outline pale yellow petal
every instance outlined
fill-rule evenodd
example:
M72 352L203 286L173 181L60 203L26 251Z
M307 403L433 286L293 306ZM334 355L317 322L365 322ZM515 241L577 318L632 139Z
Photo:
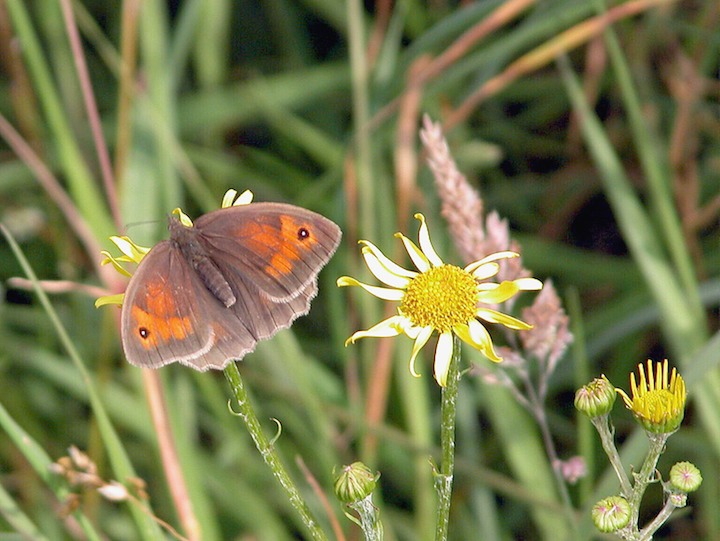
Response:
M423 329L424 328L412 324L409 319L405 318L405 323L403 328L403 332L410 338L415 340Z
M101 265L112 264L116 271L125 276L130 277L133 275L125 269L120 263L121 261L130 262L130 258L126 256L122 256L117 258L113 256L107 251L103 251L100 253L106 257L101 261Z
M402 333L403 322L401 320L406 319L401 316L393 316L380 322L367 330L355 332L351 337L347 339L345 346L362 338L373 337L378 338L399 336L398 335Z
M432 266L428 259L416 245L401 233L396 233L395 236L401 239L410 257L417 269L421 272L427 272Z
M453 340L451 332L440 333L436 348L434 362L434 376L437 382L441 387L445 387L447 383L447 378L450 364L453 352Z
M234 202L238 192L234 189L230 189L225 192L221 204L221 208L227 208L232 206Z
M392 273L396 275L411 278L417 276L417 272L408 270L395 263L382 253L382 251L369 241L362 240L358 242L363 245L363 252L368 249L379 261L385 267Z
M494 350L491 338L485 327L476 320L472 319L467 325L456 325L453 330L461 340L476 349L480 351L489 359L494 362L499 362L503 359L498 356Z
M468 324L468 334L470 338L469 344L483 352L484 355L490 360L494 362L499 362L503 359L495 352L492 340L486 328L479 322L473 319Z
M134 242L127 236L111 236L110 239L123 254L132 262L139 263L142 259L150 250L150 248L139 245Z
M97 298L95 302L95 307L98 308L102 306L109 305L116 305L121 306L123 302L125 294L123 293L120 294L103 296Z
M395 301L399 301L403 298L404 292L403 290L385 288L362 283L352 277L344 276L337 279L337 287L353 286L357 286L361 287L373 295L384 300Z
M415 326L412 322L408 317L400 313L397 320L397 324L401 331L405 334L411 339L415 340L424 327Z
M228 190L225 195L222 206L224 209L227 206L241 206L250 204L252 202L254 195L250 190L246 190L236 197L237 191L233 190ZM226 199L229 204L226 205ZM233 192L232 196L228 195Z
M134 251L133 244L131 240L127 237L121 236L111 236L110 239L116 246L119 250L129 258L132 258Z
M497 262L489 262L476 267L472 271L466 268L465 270L471 273L475 279L479 281L486 280L498 274L500 268Z
M396 288L405 289L410 282L410 278L408 277L396 274L386 267L382 263L371 250L366 247L362 248L362 255L368 268L377 279L390 286Z
M178 207L178 208L173 209L172 214L176 215L179 219L182 224L187 227L193 227L193 223L191 219Z
M503 259L507 259L512 258L519 257L518 253L510 251L501 251L490 254L484 258L471 263L465 267L465 270L473 274L475 270L484 265L488 263L494 262Z
M420 213L418 213L413 216L420 221L421 225L419 231L419 242L420 248L425 256L434 267L438 267L443 265L443 262L436 252L430 240L429 231L424 216Z
M414 377L418 377L421 375L415 371L415 360L419 352L429 339L433 331L432 327L425 327L420 330L414 342L410 360L409 364L409 368L411 373Z
M470 335L468 324L461 324L453 327L453 331L462 341L475 348L480 350L480 347L475 343Z
M487 322L500 324L511 329L518 330L528 330L533 328L533 326L509 315L493 310L485 308L479 308L476 313L477 317Z
M488 286L491 284L479 284L478 289L478 301L487 304L499 304L506 301L516 295L519 290L513 281L504 281L494 287L493 289Z

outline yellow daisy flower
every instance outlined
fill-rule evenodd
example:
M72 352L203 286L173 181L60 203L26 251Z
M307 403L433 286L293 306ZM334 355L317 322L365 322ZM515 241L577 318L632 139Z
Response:
M416 213L415 217L420 221L419 247L399 232L395 234L403 243L417 271L407 270L387 258L378 248L368 241L361 241L363 257L368 267L378 280L391 287L382 287L365 284L347 276L337 279L337 286L358 286L381 299L399 302L397 314L366 330L354 333L345 344L367 337L389 337L404 334L415 341L410 360L410 371L416 377L415 362L417 355L436 330L439 335L435 353L434 376L440 386L445 386L453 348L453 334L480 351L491 360L497 362L502 360L495 351L490 335L481 320L490 323L497 323L514 330L527 330L533 326L489 307L506 301L521 291L542 289L542 282L532 277L498 283L486 281L499 273L498 260L519 257L517 253L506 251L492 254L463 268L444 263L433 248L424 216Z
M640 424L649 432L657 434L667 434L676 431L683 419L686 400L686 390L684 380L673 367L671 374L668 371L668 360L656 363L655 372L651 361L647 360L647 378L642 364L638 365L638 370L640 377L640 383L636 384L635 373L631 374L631 398L622 390L617 388L617 392L621 395L626 406L633 414Z

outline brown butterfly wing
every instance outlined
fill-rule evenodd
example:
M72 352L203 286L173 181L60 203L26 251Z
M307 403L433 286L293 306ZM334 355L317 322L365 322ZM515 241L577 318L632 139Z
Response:
M205 286L179 250L167 240L155 246L143 259L130 282L125 294L121 318L121 330L123 346L127 360L132 364L148 368L157 368L175 361L204 371L210 368L222 369L231 358L240 358L253 349L256 343L255 335L226 309Z
M205 252L226 280L237 301L228 308L208 289L198 273L175 245L167 241L160 243L143 259L127 289L122 316L122 339L127 358L132 364L154 368L177 361L200 370L224 368L231 359L239 359L254 349L257 341L271 336L309 310L310 301L317 293L316 276L337 248L341 234L339 228L331 221L306 209L277 203L258 203L213 211L194 222Z
M216 263L229 273L239 272L246 281L254 285L270 299L277 302L290 300L306 290L310 284L314 283L321 268L327 263L339 244L341 232L338 226L323 216L296 206L278 203L257 203L248 205L227 208L209 213L196 220L195 225L202 233L202 238Z

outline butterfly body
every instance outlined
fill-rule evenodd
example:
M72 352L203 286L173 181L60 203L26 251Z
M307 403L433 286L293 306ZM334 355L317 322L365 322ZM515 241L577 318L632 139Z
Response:
M127 288L121 319L123 346L128 362L139 366L156 368L176 361L200 370L221 369L232 359L239 359L254 349L257 341L268 338L308 311L311 300L317 292L317 275L335 251L341 236L339 228L330 220L303 208L279 203L254 203L214 211L199 217L190 228L171 216L169 223L170 239L159 243L144 257Z
M170 242L174 248L180 251L185 259L197 273L206 287L212 292L215 297L227 307L231 306L236 303L236 298L229 283L212 259L209 249L204 244L201 230L196 227L186 227L176 216L171 215L168 220L168 227L170 234Z

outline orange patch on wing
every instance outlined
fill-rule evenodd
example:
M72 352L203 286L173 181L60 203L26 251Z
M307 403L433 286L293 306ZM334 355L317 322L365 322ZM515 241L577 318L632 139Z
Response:
M270 264L266 266L265 270L271 275L277 278L286 275L291 274L297 261L301 259L302 254L301 251L311 248L317 241L312 233L310 228L307 224L295 221L289 217L281 217L281 237L283 242L279 243L274 254L271 257ZM301 237L302 230L306 236Z
M174 300L167 292L165 284L159 283L147 284L146 299L147 311L137 306L132 306L131 313L137 338L145 349L153 349L162 343L166 343L173 339L181 340L194 333L189 317L178 317Z
M303 251L308 249L317 243L310 225L294 220L288 216L280 216L280 229L269 224L259 223L248 223L243 228L242 234L252 238L253 251L268 262L264 269L269 275L278 278L291 274L296 263L301 259ZM302 236L304 231L307 236Z

